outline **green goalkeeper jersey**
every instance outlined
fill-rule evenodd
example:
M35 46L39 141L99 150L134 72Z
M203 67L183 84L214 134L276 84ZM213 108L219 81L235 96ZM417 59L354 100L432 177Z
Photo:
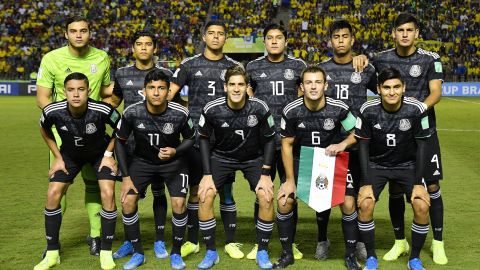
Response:
M70 54L67 45L47 53L42 59L38 73L37 81L37 85L52 89L52 102L60 101L66 98L63 91L65 78L72 72L79 72L84 74L89 78L90 92L89 97L95 100L100 100L100 90L102 85L106 86L110 84L110 63L109 58L106 52L90 46L87 54L81 57L77 57Z

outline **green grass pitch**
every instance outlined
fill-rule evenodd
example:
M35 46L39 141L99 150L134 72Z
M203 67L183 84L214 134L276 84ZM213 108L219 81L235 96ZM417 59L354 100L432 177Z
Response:
M0 126L1 130L0 153L0 214L0 269L30 269L41 260L40 256L45 246L43 209L47 190L48 150L38 131L39 110L33 97L0 97ZM445 209L445 229L444 236L449 265L439 266L433 263L429 249L432 235L430 231L421 256L427 269L480 269L480 223L478 202L480 181L480 98L445 98L436 106L445 180L441 183ZM87 218L83 205L83 182L78 178L68 192L68 208L63 220L61 232L62 251L61 255L62 263L53 269L100 269L99 259L89 255L85 239L89 230ZM313 257L316 245L316 224L314 211L300 203L300 216L296 241L305 255L304 259L297 261L290 269L344 269L340 210L332 210L328 234L331 241L330 258L325 261L316 261ZM254 244L255 232L252 221L254 194L249 191L247 182L238 175L234 190L238 211L238 225L236 240L244 244L243 250L246 254ZM141 228L147 263L138 269L170 269L169 260L155 260L153 253L154 227L151 195L140 203ZM387 211L387 197L384 192L375 212L376 222L376 247L380 259L393 243L393 235ZM217 211L217 246L220 252L220 263L213 269L257 269L254 261L229 259L223 252L223 227ZM407 256L395 262L380 261L380 269L406 269ZM273 262L279 254L280 244L275 229L270 246L270 254ZM201 260L205 250L203 243L200 253L185 259L188 269L194 269ZM118 218L114 249L119 247L123 238L123 226ZM406 224L407 239L411 239L409 229L412 217L411 210L407 207ZM170 212L166 230L167 245L171 244ZM121 269L127 259L117 261L117 269ZM278 179L275 183L278 189Z

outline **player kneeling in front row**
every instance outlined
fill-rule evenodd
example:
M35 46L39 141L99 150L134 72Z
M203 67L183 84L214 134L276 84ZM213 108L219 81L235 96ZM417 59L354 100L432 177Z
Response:
M379 268L375 248L373 210L381 192L388 181L395 181L402 189L411 203L414 213L414 217L411 229L412 237L412 249L408 265L409 269L420 270L424 269L419 258L420 252L424 244L429 228L429 211L430 197L422 181L425 153L424 147L425 139L429 137L431 133L427 114L420 101L412 98L404 97L405 85L399 71L393 68L385 68L378 76L378 92L381 97L364 103L360 110L360 114L357 120L355 135L359 140L359 152L362 175L362 185L359 192L358 201L359 210L358 224L361 238L365 244L367 251L367 261L364 269L371 270Z
M106 124L115 128L120 117L119 113L106 103L94 101L88 98L89 90L89 80L84 74L75 72L68 75L64 81L64 88L66 100L49 104L44 108L40 123L40 131L43 138L55 157L49 172L50 181L47 196L47 202L45 208L45 227L47 243L47 251L43 260L35 266L33 270L43 270L48 269L60 263L59 250L59 233L62 220L62 210L60 206L60 200L83 166L88 163L93 164L100 187L102 203L101 220L101 244L100 259L102 269L112 269L116 266L113 261L111 248L114 234L117 215L114 197L115 176L117 170L115 160L111 157L115 141L106 135ZM51 130L54 124L62 140L62 145L59 150Z
M286 182L282 184L278 192L277 224L282 248L281 256L272 268L284 268L294 263L292 247L292 229L294 221L292 209L295 204L296 182L298 178L298 171L301 146L318 147L326 148L326 154L334 156L357 142L352 133L339 144L331 144L340 134L341 128L347 131L352 131L355 124L355 119L348 107L344 102L325 97L324 92L327 87L326 74L322 68L313 66L305 69L302 73L302 78L301 88L304 95L289 104L284 108L281 123L282 149L282 157L286 175ZM345 260L349 269L358 269L358 264L353 253L355 249L353 248L352 253L346 256Z
M185 202L185 198L188 191L188 169L184 166L186 162L183 154L193 145L195 132L187 109L179 104L166 101L169 85L169 78L162 71L155 69L146 75L143 90L146 100L133 104L125 109L117 134L117 140L115 144L115 149L123 178L121 192L122 212L126 238L132 243L134 252L130 260L124 265L124 269L134 269L146 262L140 236L139 219L137 209L138 195L144 193L149 184L155 181L162 185L166 184L171 198L172 212L172 248L170 257L172 269L182 269L186 267L180 255L180 250L187 222L187 216ZM127 166L125 143L132 132L135 146L131 163ZM181 135L184 141L179 141Z
M238 170L242 171L245 177L249 182L251 190L256 192L260 207L256 228L258 250L256 258L258 266L262 269L271 269L272 265L269 259L267 250L273 227L273 184L270 174L270 170L274 152L274 121L266 104L261 100L254 98L247 98L247 75L241 67L237 66L227 69L225 77L225 89L227 93L226 97L219 98L206 104L199 120L200 148L202 158L204 175L200 183L198 192L200 200L199 213L199 225L205 241L207 250L205 257L197 267L201 269L209 269L220 260L215 245L215 232L216 224L213 206L217 191L221 189L231 179L230 175ZM214 135L214 141L211 149L209 141Z

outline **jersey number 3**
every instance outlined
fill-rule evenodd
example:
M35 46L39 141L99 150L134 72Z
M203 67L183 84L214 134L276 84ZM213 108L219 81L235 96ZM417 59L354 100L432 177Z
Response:
M208 81L208 88L210 91L207 95L211 96L215 96L215 89L216 91L215 84L217 82L213 81Z

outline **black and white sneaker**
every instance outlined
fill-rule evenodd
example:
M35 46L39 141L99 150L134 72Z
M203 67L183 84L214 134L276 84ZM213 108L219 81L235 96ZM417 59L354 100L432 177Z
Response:
M287 253L284 249L281 254L279 259L274 263L272 268L274 269L285 268L289 266L289 265L293 265L295 260L293 254L294 253Z
M95 256L99 256L101 247L101 242L100 237L98 237L92 238L91 236L87 236L87 237L86 241L89 246L90 252L90 254Z
M354 254L350 254L344 258L345 266L346 266L348 270L361 270L361 266L358 262L357 259Z

